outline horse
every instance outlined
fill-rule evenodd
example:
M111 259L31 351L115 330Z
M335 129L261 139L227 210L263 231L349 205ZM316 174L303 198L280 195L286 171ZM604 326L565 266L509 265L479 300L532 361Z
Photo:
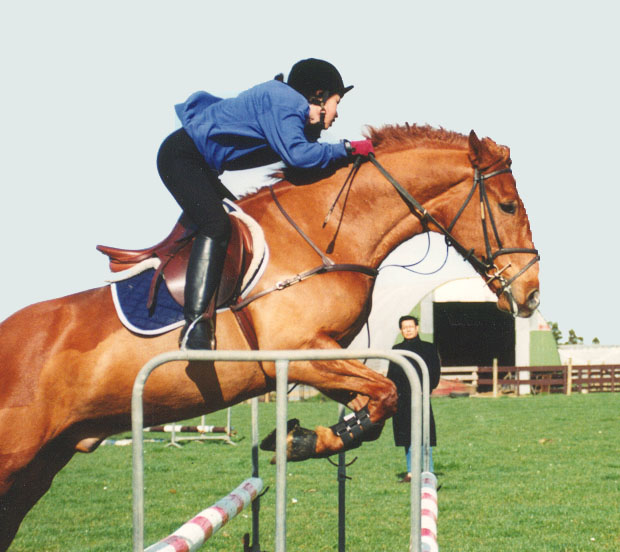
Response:
M469 136L431 127L406 124L367 129L376 151L369 161L355 164L351 172L344 166L328 174L315 174L313 183L297 182L293 176L241 198L238 204L262 226L270 251L269 265L242 309L252 324L259 349L336 349L347 346L362 328L370 313L373 284L379 265L396 246L422 232L440 232L465 257L498 296L497 307L521 317L531 316L539 304L538 254L533 245L529 222L512 173L509 148L471 132ZM54 477L77 452L92 453L107 436L129 429L132 386L139 369L156 354L178 348L178 330L152 337L137 336L124 327L115 313L109 285L27 306L0 323L0 524L0 550L7 550L26 514L49 488ZM216 411L275 389L274 363L177 362L165 365L152 375L144 391L145 425L158 425ZM309 385L357 412L363 440L375 439L397 406L397 390L389 380L357 360L292 362L289 369L289 381ZM293 429L288 441L300 439L303 446L289 446L289 458L299 460L329 456L360 443L345 442L333 427L318 426L313 430ZM218 313L216 336L218 349L247 350L252 348L233 311ZM470 201L478 189L481 202Z

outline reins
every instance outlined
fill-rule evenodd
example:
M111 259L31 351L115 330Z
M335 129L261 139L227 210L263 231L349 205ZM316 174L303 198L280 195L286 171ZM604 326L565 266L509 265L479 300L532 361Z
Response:
M287 279L281 280L271 287L249 297L232 306L230 310L238 311L257 299L275 291L280 291L305 280L317 274L321 274L339 271L359 272L368 276L374 278L378 275L378 270L364 265L344 263L337 264L325 254L299 226L284 208L278 199L273 187L269 185L269 188L273 201L287 221L306 242L319 256L322 260L322 264L306 271L297 274ZM359 165L355 164L346 182L352 180L352 175Z
M444 236L446 242L459 252L465 259L471 263L475 270L489 278L487 285L497 279L501 285L495 293L498 297L505 292L514 281L541 259L538 250L533 248L507 248L503 247L491 209L485 185L485 181L495 176L506 173L512 173L512 170L508 167L485 174L481 173L479 169L475 168L474 173L473 185L467 197L450 224L446 228L421 205L380 163L371 152L369 159L378 170L398 192L417 218L418 217L426 228L429 222L437 228ZM480 258L474 254L474 250L465 248L453 235L452 231L456 223L475 194L476 189L479 189L482 228L485 244L486 257ZM514 275L510 279L506 279L501 275L510 265L505 266L500 271L494 262L499 256L514 253L523 253L535 255L532 259ZM486 212L498 247L497 251L493 252L489 237ZM511 302L515 300L510 296Z
M444 226L419 203L378 161L372 152L368 159L396 190L415 216L419 218L424 228L428 228L429 223L436 227L439 232L444 235L447 244L451 246L473 265L474 269L488 278L487 285L498 279L500 286L495 292L498 297L503 293L507 293L514 312L515 302L509 288L515 280L541 259L538 250L533 248L507 248L503 247L491 209L485 185L485 181L498 175L513 172L508 167L484 174L475 167L473 185L467 197L448 227ZM305 280L314 275L338 271L349 271L358 272L374 278L378 275L378 269L356 264L338 264L328 257L297 224L280 203L273 187L269 186L272 199L286 220L322 260L323 264L278 282L273 286L243 300L231 307L232 311L239 311L257 299L275 291L280 291ZM482 229L485 243L485 256L481 257L475 256L473 248L468 250L452 235L452 230L473 197L477 188L479 191ZM506 279L502 274L511 264L499 269L494 262L499 256L514 253L531 254L535 256L511 278ZM351 184L361 164L361 158L358 157L323 222L324 227L347 184ZM493 253L487 222L487 212L493 235L499 248Z

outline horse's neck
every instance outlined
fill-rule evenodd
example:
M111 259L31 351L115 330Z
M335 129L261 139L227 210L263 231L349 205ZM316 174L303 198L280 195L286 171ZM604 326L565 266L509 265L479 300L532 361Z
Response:
M405 241L424 231L419 219L412 214L410 209L398 192L375 167L368 163L363 166L353 183L345 208L334 251L345 257L355 254L357 261L376 268L392 250ZM463 181L472 173L466 152L459 150L421 149L388 154L377 157L386 170L402 185L430 212L444 224L451 206L457 202L455 184ZM330 225L333 234L341 214L344 201L341 195L339 206L332 216L334 220Z
M337 263L354 263L377 268L389 253L403 242L424 230L422 226L398 192L372 164L364 163L352 181L346 179L350 169L342 169L329 178L309 185L290 187L285 184L276 187L276 196L288 215L310 238L315 245ZM377 158L389 173L441 222L448 216L449 206L460 201L460 192L454 192L455 184L470 176L472 170L465 151L452 149L445 150L437 148L425 149L421 148L385 154L378 152ZM269 188L265 188L243 200L242 206L263 225L268 240L271 232L280 233L281 224L287 225L279 208L275 207ZM322 223L333 206L327 224Z

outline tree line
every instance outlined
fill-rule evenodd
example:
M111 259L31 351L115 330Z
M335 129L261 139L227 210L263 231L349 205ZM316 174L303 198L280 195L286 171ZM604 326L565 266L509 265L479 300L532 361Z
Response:
M562 343L563 336L561 331L557 322L550 322L550 327L555 340L558 345L574 345L583 344L583 337L578 336L574 330L570 328L567 340ZM594 337L591 344L600 344L600 340L596 337Z

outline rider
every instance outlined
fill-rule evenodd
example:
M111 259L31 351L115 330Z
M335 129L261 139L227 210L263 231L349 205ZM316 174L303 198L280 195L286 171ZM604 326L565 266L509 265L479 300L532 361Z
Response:
M215 299L231 231L228 216L222 204L224 198L236 199L218 178L224 170L236 170L262 166L281 160L288 166L299 168L324 168L347 162L354 155L366 156L374 150L369 140L330 144L317 142L322 130L328 129L337 117L339 100L354 86L345 86L338 70L327 61L312 58L299 61L293 66L285 84L281 74L273 80L257 85L234 98L222 99L202 91L196 92L175 108L183 127L171 134L161 145L157 159L158 170L163 182L197 230L187 269L184 305L185 325L181 333L180 344L183 349L214 349L214 325Z

